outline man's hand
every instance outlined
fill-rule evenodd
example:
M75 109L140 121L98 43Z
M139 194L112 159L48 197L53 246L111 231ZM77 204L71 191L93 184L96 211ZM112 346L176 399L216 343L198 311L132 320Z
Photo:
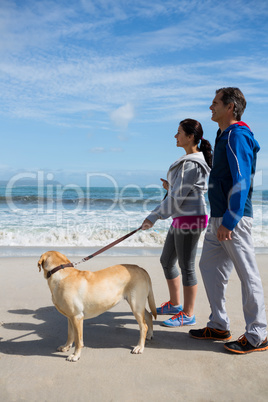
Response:
M228 230L227 228L222 225L220 225L219 229L218 227L217 235L217 239L220 241L232 240L231 233L232 235L232 231Z
M145 219L143 223L142 222L141 230L147 230L151 228L152 226L153 228L153 224L150 220L146 219Z

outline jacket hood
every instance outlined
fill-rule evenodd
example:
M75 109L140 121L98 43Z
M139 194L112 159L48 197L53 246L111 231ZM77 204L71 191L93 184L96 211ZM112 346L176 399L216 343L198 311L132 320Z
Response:
M222 136L227 135L229 135L230 131L235 128L236 128L236 131L241 131L241 135L242 134L249 137L253 142L253 147L257 153L260 149L260 147L257 141L254 137L254 135L250 128L245 122L241 121L235 123L223 131Z
M210 168L207 164L204 157L203 152L198 152L196 153L190 153L192 154L182 156L181 158L176 161L170 166L169 171L172 170L182 164L186 161L190 161L199 163L200 164L207 174L209 174L211 169Z

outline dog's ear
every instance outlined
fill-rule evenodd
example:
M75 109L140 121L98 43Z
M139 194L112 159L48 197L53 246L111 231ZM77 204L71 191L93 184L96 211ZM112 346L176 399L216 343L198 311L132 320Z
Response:
M43 267L44 257L44 255L42 255L39 260L38 263L39 273L41 271L41 267Z

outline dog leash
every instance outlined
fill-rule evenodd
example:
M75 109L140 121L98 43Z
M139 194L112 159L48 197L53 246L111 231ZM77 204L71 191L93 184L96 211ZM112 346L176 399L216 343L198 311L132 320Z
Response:
M129 237L133 235L140 230L142 226L141 226L137 229L136 229L120 238L111 243L92 254L84 258L80 261L75 263L72 263L62 264L52 269L52 270L47 273L47 279L49 279L50 278L52 274L56 273L58 271L67 267L74 267L80 264L81 263L85 262L100 254L116 245Z

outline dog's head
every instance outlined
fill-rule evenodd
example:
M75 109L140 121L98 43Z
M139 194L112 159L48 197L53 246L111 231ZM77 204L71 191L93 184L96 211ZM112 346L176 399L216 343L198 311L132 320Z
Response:
M68 263L70 262L65 255L62 254L56 251L50 251L43 253L38 262L39 273L40 272L42 267L44 272L44 277L47 278L47 273L54 268L62 264Z

